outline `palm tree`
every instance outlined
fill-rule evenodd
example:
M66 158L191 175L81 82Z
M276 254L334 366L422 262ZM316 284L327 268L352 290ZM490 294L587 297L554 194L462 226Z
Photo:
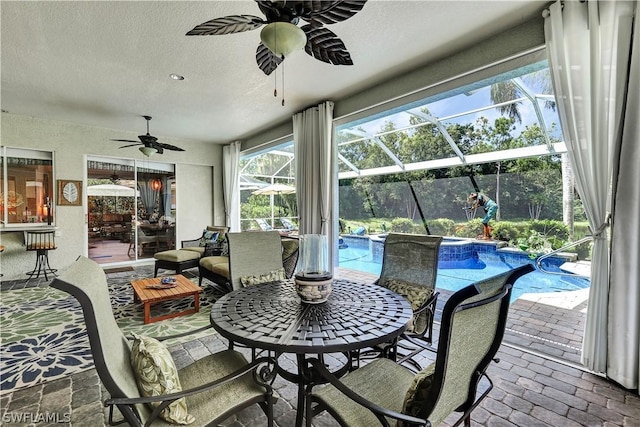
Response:
M518 107L522 104L520 101L507 103L517 99L523 95L518 84L511 79L495 83L491 86L490 93L490 98L493 104L500 104L496 108L501 114L505 114L509 117L521 123L521 115ZM573 181L573 176L569 159L567 155L561 155L562 167L563 193L563 222L569 229L570 234L569 238L573 239L573 224L574 220L573 209L574 200ZM549 71L546 67L545 69L531 73L526 76L523 76L523 80L528 86L539 89L541 93L549 94L553 93L552 81L551 80ZM544 100L544 107L555 111L556 107L556 102L552 100ZM496 193L496 201L499 206L499 195ZM497 188L499 188L499 182L497 182ZM499 180L499 174L496 179Z

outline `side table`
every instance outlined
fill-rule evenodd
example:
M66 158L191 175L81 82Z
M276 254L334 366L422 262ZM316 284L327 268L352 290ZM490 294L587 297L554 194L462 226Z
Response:
M202 289L181 275L175 275L177 287L165 289L154 289L153 287L161 284L161 278L152 278L137 280L131 282L134 292L134 302L141 301L144 306L144 323L146 324L184 315L198 313L200 306L200 300L199 295ZM187 297L194 296L194 308L185 310L180 312L174 312L154 317L150 316L150 306L153 303Z

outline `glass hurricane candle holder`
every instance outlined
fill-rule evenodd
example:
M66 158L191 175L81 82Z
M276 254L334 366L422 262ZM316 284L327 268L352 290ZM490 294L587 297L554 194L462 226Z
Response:
M332 275L329 269L328 248L327 235L308 234L299 236L299 254L298 269L294 280L296 287L296 291L303 302L313 304L317 304L325 302L328 298L332 290Z

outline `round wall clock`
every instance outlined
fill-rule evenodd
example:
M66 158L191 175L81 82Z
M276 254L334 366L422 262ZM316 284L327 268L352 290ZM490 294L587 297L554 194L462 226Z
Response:
M58 205L81 205L82 201L81 195L82 183L81 181L69 180L58 180Z

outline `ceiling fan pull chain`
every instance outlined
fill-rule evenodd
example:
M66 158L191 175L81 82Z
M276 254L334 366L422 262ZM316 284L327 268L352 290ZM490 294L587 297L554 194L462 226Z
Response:
M277 70L274 70L274 97L277 97Z
M277 67L274 73L274 97L277 97ZM275 38L276 45L274 46L277 46L277 26L275 29L276 36L276 40Z
M284 94L285 80L285 76L284 78L285 72L285 65L283 61L282 66L281 74L282 76L282 99L281 104L284 108L285 104Z

